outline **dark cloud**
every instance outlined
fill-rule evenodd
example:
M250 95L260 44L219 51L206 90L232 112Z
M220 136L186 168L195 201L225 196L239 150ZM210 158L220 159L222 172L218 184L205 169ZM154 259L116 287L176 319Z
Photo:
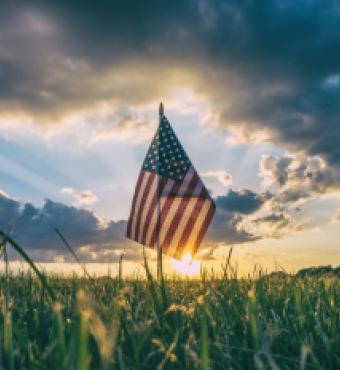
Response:
M278 203L279 204L284 204L298 202L296 201L307 199L311 196L311 194L303 190L296 188L289 188L280 192L274 197L274 201Z
M213 244L214 245L224 244L225 245L240 244L256 240L262 237L257 236L246 230L242 225L243 217L239 214L232 212L227 212L217 206L216 212L209 228L205 239L203 244L209 245Z
M265 238L280 238L289 233L303 230L304 226L296 221L286 205L291 202L291 204L305 197L310 197L307 193L293 189L287 189L274 195L270 192L266 192L258 194L248 189L244 189L237 191L230 190L225 196L216 197L217 213L208 234L208 240L217 240L221 243L225 240L227 244L238 244ZM279 179L281 174L275 173ZM262 216L257 216L259 211Z
M335 167L328 166L322 158L314 157L315 158L301 156L279 158L272 156L263 157L261 163L262 174L270 185L276 186L278 191L273 199L273 203L280 204L294 203L301 200L305 200L316 194L323 194L332 191L337 190L340 183L340 171Z
M290 224L290 219L283 213L273 213L262 217L258 218L253 221L256 223L260 223L269 224L273 225L276 224L278 228L283 228Z
M263 238L281 238L288 233L293 232L300 231L304 230L304 225L297 223L288 213L284 212L277 213L271 213L265 216L257 218L252 222L258 226L263 226L266 228L260 231Z
M251 231L247 230L247 227L243 224L246 218L257 211L268 201L273 197L269 192L259 194L247 189L242 189L240 190L229 190L225 196L218 196L215 200L217 208L214 218L210 226L205 240L208 245L221 243L226 245L239 244L257 240L263 237L263 235L256 235Z
M140 260L142 248L125 238L126 220L116 221L111 221L104 223L91 211L67 205L47 199L42 207L36 207L30 203L23 204L0 192L0 229L10 232L12 237L27 250L32 257L38 261L58 261L62 260L72 261L72 257L68 253L55 232L55 228L59 229L68 241L75 249L83 262L115 262L124 250L125 259L134 260ZM230 204L230 209L226 209L226 203L220 208L220 202L217 203L217 210L203 245L208 246L239 244L255 240L259 238L246 230L242 225L243 217L242 213L250 213L250 209L254 211L259 207L258 203L254 204L250 195L251 191L241 191L239 198L239 207L235 206L238 200L234 199ZM250 201L250 207L245 205L246 199ZM18 256L12 255L13 259ZM230 197L230 192L226 197Z
M337 2L326 2L319 0L258 2L254 1L147 1L84 2L76 1L14 1L1 1L0 10L0 83L1 109L6 112L15 110L36 115L44 114L45 120L107 100L118 106L145 103L166 96L173 88L185 85L208 98L222 128L237 127L247 133L264 132L269 139L294 151L302 151L309 155L320 155L330 165L339 168L340 158L340 103L340 17Z
M140 251L125 238L126 221L111 221L105 224L92 212L49 200L40 208L28 203L21 205L18 201L9 198L0 193L0 229L9 231L14 239L39 260L52 260L57 256L69 256L54 230L56 227L60 230L82 259L88 261L114 261L124 250L127 258L136 259L140 257Z
M216 199L216 203L218 207L228 212L231 212L245 214L250 214L254 212L260 208L264 204L266 200L270 199L272 196L269 192L265 193L259 194L247 189L243 189L239 191L230 190L226 196L218 196Z
M142 248L125 237L127 220L113 221L103 221L91 211L67 205L47 199L42 207L37 207L30 203L23 204L0 191L0 229L10 232L12 237L27 250L32 258L38 261L73 261L55 232L55 228L59 229L68 241L75 249L81 260L85 262L116 262L123 251L126 260L140 261L142 256ZM214 247L222 245L235 245L266 238L279 238L288 232L301 230L302 226L296 224L284 207L279 207L277 201L270 192L258 194L247 189L238 190L231 190L224 196L220 196L215 199L217 207L216 212L198 255L205 259L210 259ZM256 226L265 225L265 229L261 230ZM263 216L257 217L259 210ZM11 258L18 258L13 253Z

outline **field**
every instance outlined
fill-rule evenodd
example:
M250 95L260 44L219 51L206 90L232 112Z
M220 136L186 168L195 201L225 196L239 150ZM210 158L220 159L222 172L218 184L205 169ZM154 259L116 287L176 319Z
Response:
M4 369L78 369L259 369L340 369L340 283L338 278L309 276L301 278L284 274L264 276L257 274L246 279L235 279L235 273L230 266L225 266L224 276L217 277L207 273L201 273L201 279L195 281L176 278L167 279L160 285L153 279L146 267L146 276L125 281L120 277L104 277L91 280L75 276L68 279L50 275L45 277L50 290L42 286L40 281L33 273L5 274L0 275L1 289L1 364Z

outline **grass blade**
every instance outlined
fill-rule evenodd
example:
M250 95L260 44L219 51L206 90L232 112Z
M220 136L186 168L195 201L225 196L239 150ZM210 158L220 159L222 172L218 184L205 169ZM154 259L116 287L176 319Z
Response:
M0 236L8 242L25 261L26 261L36 274L44 288L46 288L47 291L49 295L52 300L55 300L55 295L51 288L49 286L45 277L39 270L34 263L21 246L17 243L9 236L4 232L0 230Z

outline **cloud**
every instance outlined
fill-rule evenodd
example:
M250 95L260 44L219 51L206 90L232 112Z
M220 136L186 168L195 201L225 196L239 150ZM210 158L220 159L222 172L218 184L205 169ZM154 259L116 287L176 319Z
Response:
M125 238L127 220L116 221L100 219L95 213L86 209L67 205L47 199L42 207L36 207L30 203L23 204L0 193L0 229L10 231L14 239L25 248L36 261L67 261L72 259L68 254L55 232L55 228L59 229L76 251L81 260L88 262L112 262L117 260L121 253L125 252L125 259L136 260L141 260L141 247ZM247 190L228 192L225 197L227 201L221 202L222 197L218 197L216 213L207 233L201 253L204 258L209 258L204 249L223 245L240 244L261 238L261 235L255 235L243 226L244 218L261 207L267 196L263 195L257 195ZM74 195L75 191L71 188L63 188L61 193ZM246 206L247 199L251 204Z
M250 214L254 212L260 208L266 201L273 196L268 192L259 194L247 189L242 189L238 191L229 190L226 196L218 196L216 199L217 208L218 207L228 212L231 212L243 214Z
M243 218L241 215L233 212L228 212L223 209L217 207L216 212L209 228L205 239L203 244L207 246L216 245L225 245L240 244L256 240L261 237L255 235L251 232L248 231L242 226Z
M178 1L162 1L100 2L83 4L80 8L74 0L66 3L35 1L2 2L0 6L0 110L8 114L26 113L39 123L56 122L62 117L87 109L103 102L118 110L123 106L135 106L152 103L182 87L191 87L197 96L204 97L210 102L214 121L227 130L237 130L250 140L263 133L263 140L269 140L294 152L301 152L308 156L320 156L330 167L339 168L340 160L339 140L340 90L340 43L339 14L336 2L308 1L285 1L259 2L189 1Z
M221 241L228 240L227 244L233 243L237 244L268 238L281 238L290 233L303 230L305 226L294 219L297 214L296 207L292 210L288 210L287 202L295 203L296 199L301 199L302 195L297 192L296 194L288 191L281 193L274 194L268 191L261 193L256 193L248 189L243 189L239 190L229 190L226 195L216 197L217 213L213 222L209 238Z
M270 213L265 216L257 218L251 221L258 227L257 232L264 238L281 238L289 233L294 232L301 231L305 229L304 225L296 223L294 219L287 213L282 211L278 213Z
M30 203L21 203L0 191L0 229L10 231L12 236L24 247L36 261L52 261L59 262L72 260L59 239L55 232L55 228L59 229L76 251L83 262L115 262L123 251L127 260L140 261L142 256L140 247L125 237L127 221L123 220L117 221L100 219L93 211L78 206L69 206L63 203L46 199L44 204L39 208ZM237 245L265 238L280 238L288 233L303 230L303 225L297 223L284 207L279 207L272 193L266 192L258 194L248 189L229 190L226 195L215 197L216 212L198 255L205 259L214 258L212 249L220 246ZM92 199L92 192L85 191L77 193L73 188L66 187L61 189L62 194Z
M71 195L75 200L76 201L72 204L77 207L89 207L93 205L98 199L96 195L91 191L93 190L83 190L78 192L73 189L73 188L69 187L65 187L60 190L61 195L62 194Z
M11 197L5 192L5 191L0 188L0 197L9 198Z
M90 190L84 190L79 193L75 194L76 202L75 204L79 207L90 206L94 204L97 200L97 196Z
M0 229L11 231L11 235L39 261L50 261L60 257L68 259L68 254L53 229L58 228L75 249L81 258L87 261L105 262L114 261L125 250L127 258L136 259L140 257L140 250L125 238L126 220L106 222L97 217L93 212L49 200L46 200L42 207L36 207L29 203L22 204L13 199L0 195Z
M232 177L228 172L224 171L207 171L199 174L203 177L214 178L218 180L220 184L226 187L231 185L232 183Z
M63 187L60 191L61 194L70 194L70 195L74 194L74 189L70 187Z
M285 157L280 158L272 156L263 156L261 162L261 175L264 179L264 183L268 186L275 186L278 191L274 198L276 202L281 204L298 202L307 200L316 194L323 194L327 192L332 192L337 191L340 183L340 173L337 168L328 166L322 158L318 157L308 157L301 155Z
M268 192L258 194L248 189L234 190L230 189L225 196L219 196L214 199L217 207L215 215L209 228L205 242L207 246L214 245L227 245L247 243L265 237L265 236L252 230L249 217L261 209L273 196Z

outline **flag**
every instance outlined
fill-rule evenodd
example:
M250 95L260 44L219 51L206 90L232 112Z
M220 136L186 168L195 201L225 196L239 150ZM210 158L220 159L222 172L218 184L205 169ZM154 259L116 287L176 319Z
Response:
M152 141L144 161L137 181L127 228L127 237L144 245L158 250L158 243L164 254L180 259L184 253L195 255L206 232L215 211L215 205L212 199L178 139L166 117L161 112L159 127Z

